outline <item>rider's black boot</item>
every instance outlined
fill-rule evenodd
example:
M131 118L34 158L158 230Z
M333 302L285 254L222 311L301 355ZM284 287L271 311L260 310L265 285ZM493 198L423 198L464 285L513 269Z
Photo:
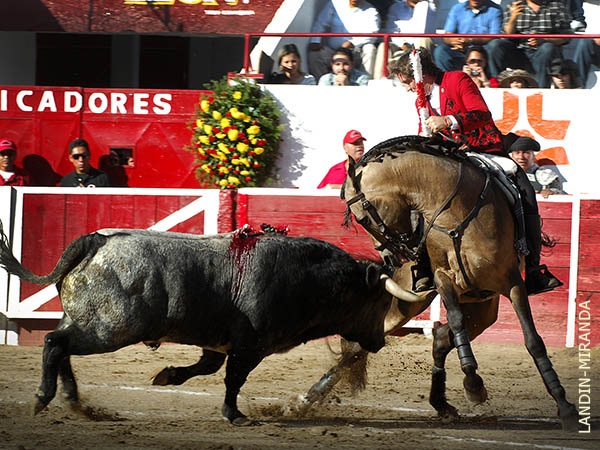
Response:
M527 239L529 254L525 259L526 265L526 271L525 282L527 290L529 296L553 290L558 287L564 284L554 276L548 269L546 265L540 265L541 239L541 221L539 215L525 215L525 220Z
M424 248L418 257L415 265L411 268L413 281L413 292L422 292L435 289L435 285L433 279L433 274L431 268L429 256L426 249Z

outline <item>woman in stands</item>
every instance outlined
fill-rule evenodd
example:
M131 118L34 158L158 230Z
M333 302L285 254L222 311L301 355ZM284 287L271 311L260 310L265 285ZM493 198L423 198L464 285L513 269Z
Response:
M298 48L293 44L286 44L279 51L277 61L280 69L280 73L273 73L268 81L269 83L276 84L291 84L312 85L316 85L316 80L313 75L304 73L300 71L301 60Z

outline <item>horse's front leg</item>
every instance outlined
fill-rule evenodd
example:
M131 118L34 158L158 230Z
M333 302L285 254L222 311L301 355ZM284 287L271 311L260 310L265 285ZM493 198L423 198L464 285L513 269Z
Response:
M520 322L524 336L525 345L533 359L548 391L557 403L559 416L564 430L569 431L576 431L578 427L578 414L574 405L567 401L565 391L559 380L557 373L556 373L548 356L544 342L537 332L534 323L525 286L519 276L519 281L510 289L510 299Z
M465 324L465 318L459 302L459 297L449 277L440 271L436 271L434 276L438 292L442 298L447 311L447 318L449 327L453 337L453 342L457 350L462 370L465 375L463 380L463 384L468 399L476 403L480 403L486 400L487 396L482 378L476 372L478 366L474 355L471 348L468 329ZM434 377L436 368L434 365Z

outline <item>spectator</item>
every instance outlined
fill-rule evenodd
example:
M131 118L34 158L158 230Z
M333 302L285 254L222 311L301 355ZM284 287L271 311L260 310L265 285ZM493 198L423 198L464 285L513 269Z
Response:
M574 89L583 88L578 76L576 64L571 60L563 60L561 57L552 61L549 71L552 82L552 88L561 89Z
M526 39L497 39L491 42L488 46L490 68L492 75L496 76L507 67L524 69L535 75L539 88L549 88L551 83L548 72L552 59L561 56L561 47L570 40L566 38L557 38L541 39L530 35L539 34L565 34L572 33L569 23L569 14L562 0L516 0L507 7L504 17L504 33L509 34L522 34L532 36Z
M444 26L445 33L473 34L500 34L502 29L502 12L500 7L491 0L468 0L463 3L458 3L451 8ZM434 50L434 59L438 67L444 71L462 70L466 60L465 53L469 45L486 45L494 38L473 38L453 37L451 38L443 38L443 42Z
M11 140L3 138L4 139L0 139L0 186L26 186L30 184L29 174L26 171L15 166L16 151L17 151L15 143Z
M390 6L385 17L385 25L382 32L387 33L435 33L435 20L437 16L437 7L434 0L395 0ZM403 37L394 37L389 40L388 55L388 60L399 57L401 53L410 49L423 47L432 52L434 47L433 40L429 38ZM384 44L380 43L378 47L375 68L374 78L379 79L382 75L382 70L384 63Z
M568 11L570 12L572 20L570 24L571 29L575 32L585 32L587 26L584 13L583 6L583 0L562 0L564 1Z
M275 84L291 84L312 85L316 85L316 81L313 75L301 72L301 59L299 51L295 44L286 44L279 50L277 60L279 66L280 72L272 74L268 82Z
M336 50L332 56L331 65L331 72L323 75L319 80L319 85L336 86L366 86L369 81L369 75L354 68L353 51L345 47L341 47Z
M378 10L365 0L329 0L319 14L312 28L310 33L376 33L380 30L381 22ZM309 46L309 71L318 79L329 70L329 65L334 48L343 47L348 48L356 53L357 66L363 68L372 79L376 53L376 45L377 37L354 37L349 40L345 37L330 37L326 38L312 37Z
M63 187L110 187L110 182L106 173L99 170L91 166L89 161L91 156L88 143L83 139L74 139L69 146L69 158L75 169L74 171L64 176L61 181L60 186Z
M347 155L355 161L359 161L364 153L364 141L366 140L358 130L350 130L345 134L343 141L343 148ZM317 188L333 188L340 189L347 175L348 158L345 159L345 160L331 167Z
M574 59L579 71L579 76L583 86L585 87L587 82L589 72L592 65L600 66L600 38L596 38L592 39L578 39L577 45L575 50Z
M496 78L490 76L488 68L488 57L487 52L483 46L474 46L469 48L465 54L466 58L466 63L463 67L463 71L468 74L479 88L487 87L491 87L495 88L499 87L499 83Z
M537 82L533 75L526 71L521 69L511 69L509 68L500 73L498 76L499 87L504 88L537 88L538 86Z
M535 140L526 136L522 136L517 138L509 148L510 157L526 172L528 178L536 192L541 194L545 198L553 194L565 194L560 176L556 171L549 167L540 167L535 162L535 153L540 150L540 144Z
M426 125L433 133L443 133L451 135L454 140L463 143L458 150L467 150L509 158L504 146L504 140L496 125L479 89L463 71L443 72L435 65L431 56L425 49L420 49L416 55L421 61L424 94L430 97L426 101L429 118L422 117L419 110L420 99L416 99L420 135ZM526 228L526 238L529 254L525 257L526 269L525 282L529 295L549 291L563 284L540 264L541 238L541 222L535 192L524 171L517 170L514 180L521 197ZM411 54L407 54L390 64L390 73L396 76L409 92L417 92L417 89ZM415 273L415 288L421 290L432 286L427 284L432 278L428 257L418 257Z

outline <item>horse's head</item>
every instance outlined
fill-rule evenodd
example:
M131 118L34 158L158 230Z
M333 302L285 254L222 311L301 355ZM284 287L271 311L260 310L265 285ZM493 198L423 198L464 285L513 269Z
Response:
M349 157L348 173L342 191L342 197L346 202L347 206L344 225L348 226L353 218L367 231L385 263L397 267L401 265L406 258L402 256L407 250L406 245L413 234L411 222L410 208L405 199L398 190L397 183L391 183L395 173L380 161L366 161L362 160L357 164Z

